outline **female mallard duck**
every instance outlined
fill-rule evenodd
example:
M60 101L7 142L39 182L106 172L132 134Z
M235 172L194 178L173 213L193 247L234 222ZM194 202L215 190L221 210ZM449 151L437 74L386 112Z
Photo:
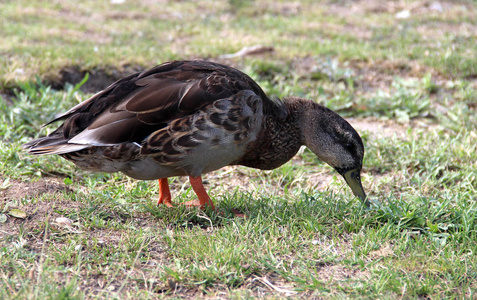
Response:
M201 175L228 165L242 165L265 170L277 168L292 158L302 145L306 146L321 160L335 168L344 178L356 196L366 202L366 197L360 178L364 148L360 137L350 124L333 111L309 100L292 97L282 100L271 100L249 76L233 68L221 64L203 61L172 61L121 79L48 123L64 120L63 124L48 136L34 140L24 145L31 154L58 154L86 170L106 172L122 172L131 177L143 180L159 179L159 203L172 206L167 177L188 175L193 189L199 198L185 204L203 207L214 205L203 186Z

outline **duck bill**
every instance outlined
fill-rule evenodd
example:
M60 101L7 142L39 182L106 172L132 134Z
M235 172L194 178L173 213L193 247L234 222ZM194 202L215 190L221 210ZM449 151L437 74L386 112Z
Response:
M362 202L366 204L366 206L369 206L369 203L366 198L366 195L362 186L360 175L360 169L352 169L342 174L347 184L348 184L352 191L354 195L358 197Z

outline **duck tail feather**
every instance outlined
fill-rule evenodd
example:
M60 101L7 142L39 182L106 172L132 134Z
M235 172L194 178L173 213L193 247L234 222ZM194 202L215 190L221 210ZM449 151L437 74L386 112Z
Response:
M65 139L58 137L43 137L29 142L23 145L23 147L28 153L36 155L64 154L81 150L89 147L89 145L85 145L69 143Z

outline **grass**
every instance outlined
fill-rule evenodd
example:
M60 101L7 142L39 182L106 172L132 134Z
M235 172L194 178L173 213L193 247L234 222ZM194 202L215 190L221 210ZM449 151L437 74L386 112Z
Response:
M0 176L0 299L74 299L113 298L130 299L207 297L216 298L394 298L474 299L477 291L477 209L476 98L475 27L476 7L472 1L442 2L442 13L419 1L393 2L302 1L298 3L267 1L172 2L143 4L84 1L80 3L22 1L0 3L2 42L0 46ZM91 174L80 170L58 157L35 157L24 154L20 146L33 138L49 134L56 126L41 127L45 122L91 95L75 82L66 84L63 71L90 72L89 82L97 80L100 72L110 81L134 69L142 69L173 58L205 58L235 65L257 80L269 95L281 97L292 95L311 98L335 110L357 125L366 149L362 182L373 204L366 210L333 170L305 149L287 164L270 172L230 166L204 176L218 211L158 207L156 182L135 181L120 174ZM274 53L224 60L217 57L257 44L275 47ZM184 177L169 179L175 202L191 201L195 196ZM405 8L412 12L409 19L397 19L394 15ZM247 218L234 218L233 208L243 212ZM50 87L56 82L61 89Z

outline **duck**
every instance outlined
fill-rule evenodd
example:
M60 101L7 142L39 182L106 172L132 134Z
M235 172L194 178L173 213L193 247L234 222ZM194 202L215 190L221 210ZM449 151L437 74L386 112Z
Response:
M218 63L202 60L183 60L167 62L120 79L101 91L48 122L45 126L61 120L61 125L49 135L31 141L23 145L27 152L34 155L59 155L83 169L95 172L121 172L130 177L140 180L159 180L159 194L158 205L174 206L168 182L168 177L187 176L197 199L182 204L195 207L216 209L203 184L202 175L230 165L239 165L264 170L271 170L279 167L290 160L302 146L306 146L322 161L328 164L341 175L355 196L368 205L367 197L361 182L364 148L361 137L351 125L337 113L311 100L291 96L280 99L270 98L252 78L235 68Z

